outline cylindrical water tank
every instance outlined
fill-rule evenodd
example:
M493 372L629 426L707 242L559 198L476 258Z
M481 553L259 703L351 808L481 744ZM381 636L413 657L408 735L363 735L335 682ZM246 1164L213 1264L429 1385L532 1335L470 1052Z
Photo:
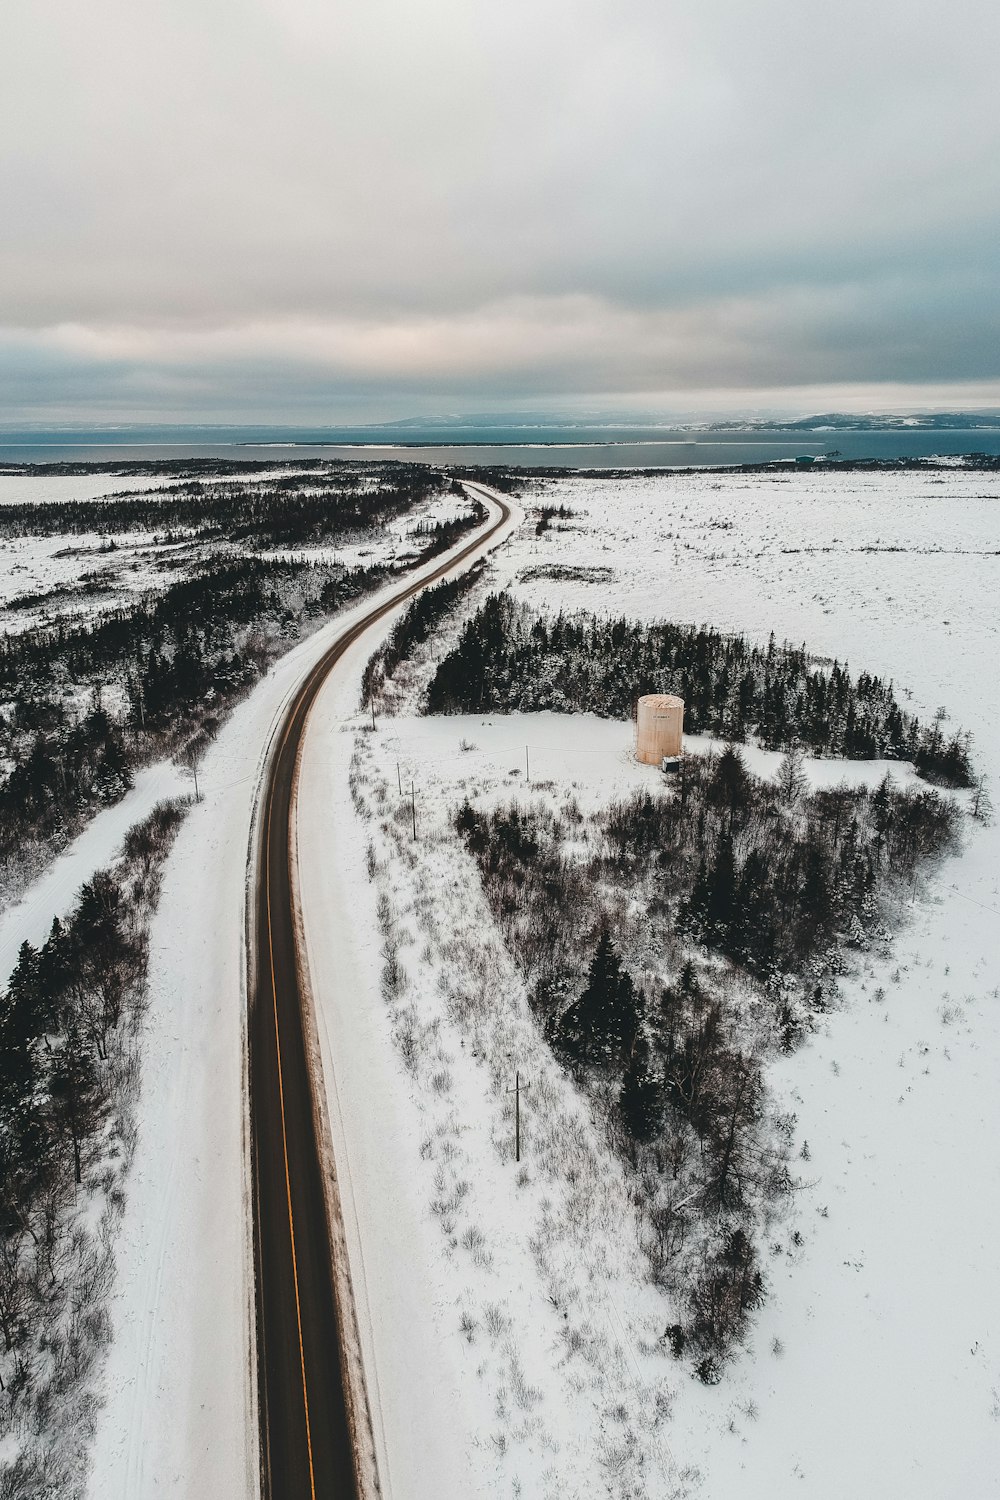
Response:
M682 751L684 702L678 697L666 694L649 694L638 700L636 754L639 762L659 766L664 758L678 756Z

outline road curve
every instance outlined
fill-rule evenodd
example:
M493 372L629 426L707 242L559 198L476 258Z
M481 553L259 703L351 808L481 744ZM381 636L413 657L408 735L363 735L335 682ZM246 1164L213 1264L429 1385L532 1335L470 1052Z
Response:
M360 1393L347 1389L342 1348L313 1083L307 1060L307 1030L296 950L291 867L291 825L296 767L309 712L328 674L365 632L404 602L469 559L510 520L511 510L494 492L482 492L501 509L500 517L431 573L401 589L345 630L306 675L280 722L260 791L257 840L248 909L248 1078L256 1307L256 1357L260 1431L261 1494L264 1500L362 1500L351 1426Z

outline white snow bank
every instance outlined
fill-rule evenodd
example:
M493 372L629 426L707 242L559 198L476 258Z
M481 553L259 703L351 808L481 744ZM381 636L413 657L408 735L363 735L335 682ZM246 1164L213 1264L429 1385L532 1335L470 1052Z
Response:
M109 497L117 493L139 493L156 490L177 482L177 476L120 476L104 472L79 475L55 475L29 472L17 474L0 474L0 505L19 503L60 503Z
M30 470L20 474L0 474L0 505L16 503L59 503L106 498L121 494L152 492L190 480L223 484L259 483L311 471L292 469L276 469L264 471L213 476L175 472L166 474L125 475L103 472L74 475L39 474Z

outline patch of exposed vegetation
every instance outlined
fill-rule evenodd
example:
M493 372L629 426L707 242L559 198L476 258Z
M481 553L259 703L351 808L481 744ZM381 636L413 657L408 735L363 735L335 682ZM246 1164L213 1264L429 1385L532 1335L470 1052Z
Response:
M551 528L553 521L565 521L571 519L576 513L564 503L557 504L543 503L538 509L535 530L536 536L542 535Z
M596 565L589 566L581 565L541 564L526 568L519 575L519 581L523 583L541 581L602 583L612 583L617 575L612 567Z

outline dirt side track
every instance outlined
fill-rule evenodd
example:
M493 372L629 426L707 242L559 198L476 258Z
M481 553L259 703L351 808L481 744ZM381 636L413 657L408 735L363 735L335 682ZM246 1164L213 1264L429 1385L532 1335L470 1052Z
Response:
M296 767L309 712L327 676L363 633L424 588L460 567L510 520L510 508L490 492L502 515L431 574L400 590L345 631L308 673L277 728L271 760L261 786L255 866L250 884L248 1062L261 1484L263 1500L363 1500L372 1492L361 1473L354 1431L368 1420L367 1398L343 1350L344 1313L338 1305L332 1253L330 1181L323 1178L320 1122L324 1117L309 1065L309 1023L303 986L302 955L297 951L291 849Z

